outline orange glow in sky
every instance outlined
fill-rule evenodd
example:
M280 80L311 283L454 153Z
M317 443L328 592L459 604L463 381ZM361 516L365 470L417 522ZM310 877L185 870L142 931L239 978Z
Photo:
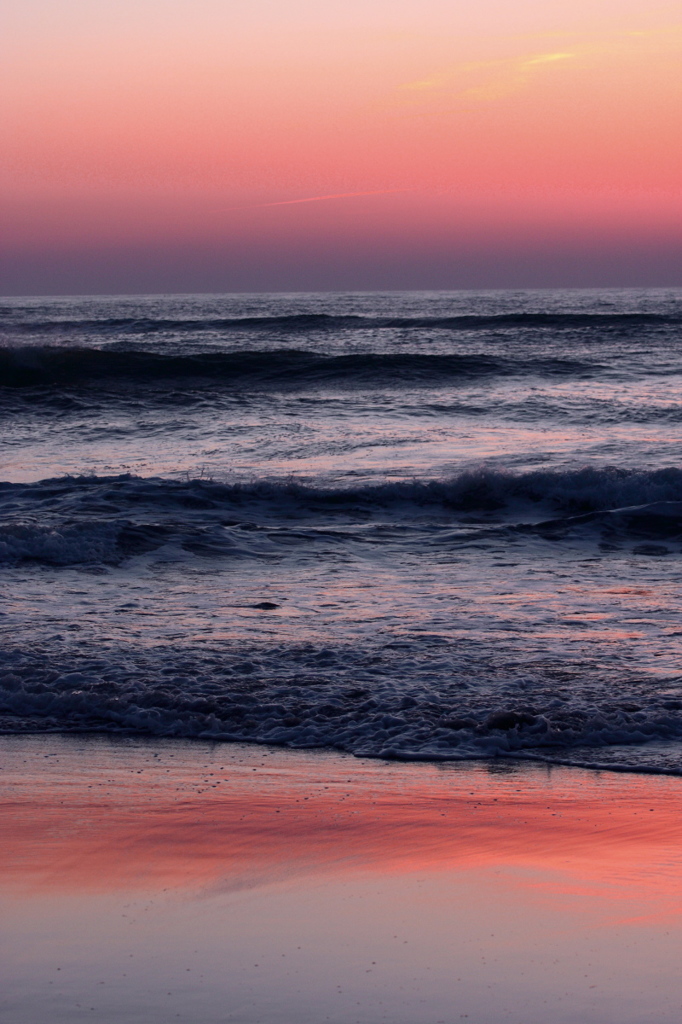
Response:
M150 252L202 252L208 278L220 264L233 267L240 252L246 268L234 286L249 287L249 265L265 270L253 287L291 287L275 270L284 253L294 254L300 288L327 253L332 269L327 286L347 286L341 264L365 253L368 287L391 285L386 253L402 265L394 286L425 285L458 287L453 257L476 253L482 285L495 286L508 252L597 253L594 271L627 241L645 269L653 254L660 280L619 282L675 284L682 234L682 17L677 5L614 0L457 4L443 0L329 0L325 5L306 0L192 0L25 0L4 12L0 88L3 98L0 169L2 252L16 286L38 284L46 258L66 255L75 263L107 252L114 261L132 247Z

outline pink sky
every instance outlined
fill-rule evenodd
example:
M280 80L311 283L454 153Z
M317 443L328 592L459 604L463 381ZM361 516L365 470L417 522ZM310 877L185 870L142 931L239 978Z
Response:
M4 293L426 287L682 284L682 15L677 4L646 5L642 0L477 0L325 0L22 0L2 15L0 164L3 289Z

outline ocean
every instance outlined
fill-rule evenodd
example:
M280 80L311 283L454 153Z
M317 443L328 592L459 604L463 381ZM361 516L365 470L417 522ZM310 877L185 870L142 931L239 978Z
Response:
M6 299L0 303L0 571L1 575L0 732L76 732L243 741L300 748L325 747L366 757L409 760L520 759L621 770L682 773L681 587L682 523L682 290L628 290L180 296Z

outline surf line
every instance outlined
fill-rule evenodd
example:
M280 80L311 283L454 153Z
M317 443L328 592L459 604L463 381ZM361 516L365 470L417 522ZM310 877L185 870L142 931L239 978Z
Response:
M333 194L295 199L240 206L229 207L226 211L239 210L243 210L300 204L367 196L393 194L411 191L415 191L415 187L407 187L397 189L364 191Z

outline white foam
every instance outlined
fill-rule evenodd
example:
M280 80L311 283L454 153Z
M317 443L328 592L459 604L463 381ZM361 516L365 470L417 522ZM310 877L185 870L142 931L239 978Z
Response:
M590 681L556 701L556 679L538 672L531 681L497 669L493 661L479 666L476 687L461 687L473 675L460 648L438 645L438 655L448 666L435 681L431 664L435 651L420 651L408 642L406 651L378 646L375 651L341 646L336 649L226 646L202 649L110 650L78 656L50 656L18 649L6 652L0 661L0 727L4 731L93 731L252 742L301 748L329 747L361 756L413 760L447 760L525 756L563 763L633 765L682 773L682 701L671 699L665 686L622 679L617 700L604 683L599 693ZM380 674L367 666L380 652L385 660Z

